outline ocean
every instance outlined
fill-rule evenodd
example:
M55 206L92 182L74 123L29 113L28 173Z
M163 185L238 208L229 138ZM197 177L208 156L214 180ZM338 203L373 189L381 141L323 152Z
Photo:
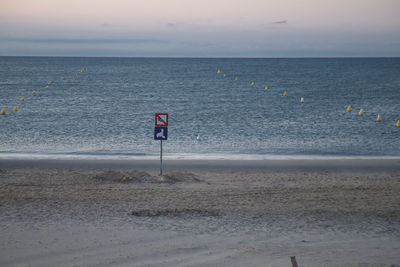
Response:
M395 126L400 117L400 58L104 58L42 57L0 57L0 109L5 109L6 115L0 115L0 158L109 159L150 159L159 157L160 141L154 140L154 113L169 113L168 140L163 141L163 151L165 159L244 159L362 157L400 157L400 127ZM358 114L361 108L365 111L362 117ZM378 114L383 118L381 122L376 121ZM345 111L350 104L352 112ZM18 105L18 112L12 109Z

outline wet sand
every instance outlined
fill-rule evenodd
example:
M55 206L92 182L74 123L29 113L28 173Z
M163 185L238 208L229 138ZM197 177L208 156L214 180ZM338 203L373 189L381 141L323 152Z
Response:
M166 161L163 177L158 176L158 161L34 161L0 160L0 266L87 266L91 265L154 266L290 266L290 256L295 255L300 266L400 266L400 161L395 159L330 160L233 161Z

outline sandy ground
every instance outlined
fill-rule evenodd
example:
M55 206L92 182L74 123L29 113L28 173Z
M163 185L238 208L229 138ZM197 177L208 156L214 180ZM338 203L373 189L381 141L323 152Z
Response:
M45 164L22 164L18 162L0 162L0 266L248 266L290 266L290 256L296 256L299 266L400 266L400 161L392 160L373 165L363 161L343 164L333 161L320 163L292 161L275 165L270 162L262 163L223 162L212 165L196 165L192 162L171 164L163 177L159 177L157 168L150 164L137 164L128 165L91 163Z

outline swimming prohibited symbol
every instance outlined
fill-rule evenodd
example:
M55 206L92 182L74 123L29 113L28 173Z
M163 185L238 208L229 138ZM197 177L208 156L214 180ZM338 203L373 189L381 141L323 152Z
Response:
M168 125L168 113L156 113L155 116L155 126L162 127L167 127Z

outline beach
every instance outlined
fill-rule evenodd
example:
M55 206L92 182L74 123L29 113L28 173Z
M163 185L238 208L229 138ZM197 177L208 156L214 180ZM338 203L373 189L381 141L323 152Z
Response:
M0 160L0 266L270 266L290 266L290 257L295 255L299 266L400 266L400 159L321 159L317 160L211 161L177 160L164 162L164 176L159 176L159 161L152 161Z
M237 266L298 267L400 267L400 5L400 1L391 0L375 1L181 1L52 1L0 0L0 172L0 266L104 266L169 267L206 266L233 267Z

